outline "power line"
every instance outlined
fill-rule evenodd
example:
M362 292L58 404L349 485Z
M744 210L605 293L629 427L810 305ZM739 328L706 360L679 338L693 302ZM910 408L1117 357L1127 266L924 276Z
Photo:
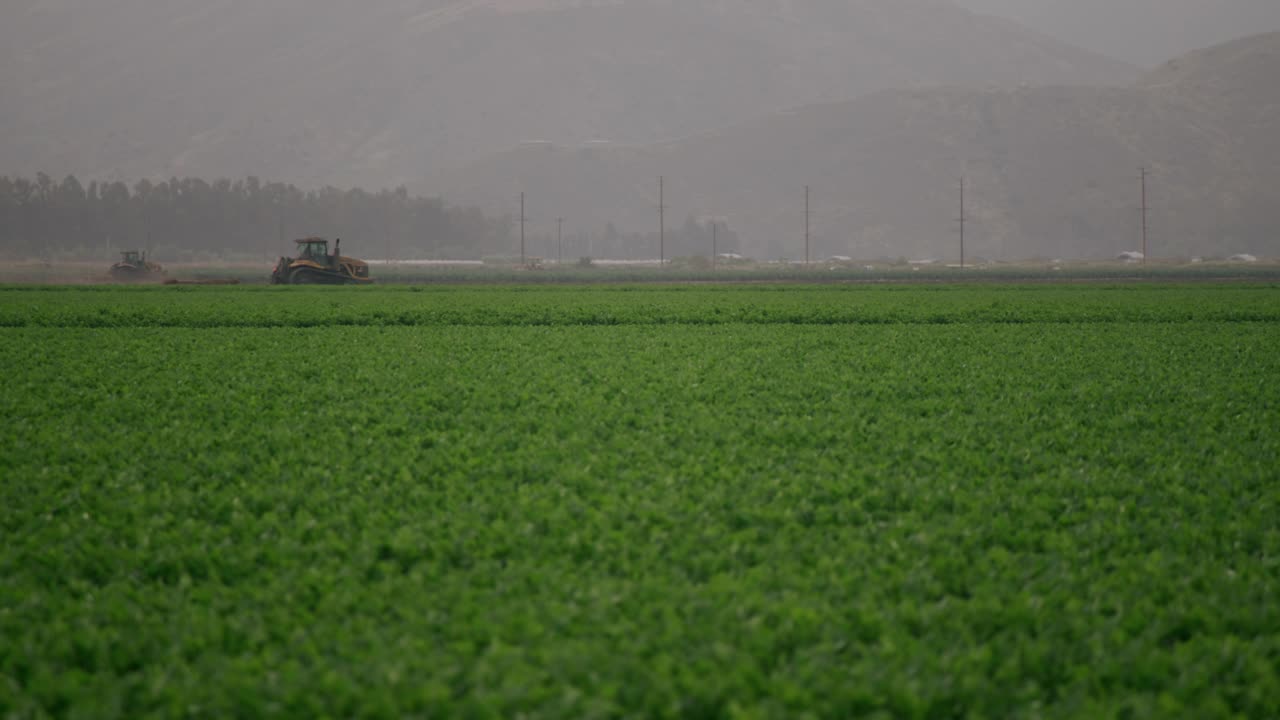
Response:
M717 246L718 238L718 221L714 220L712 222L712 232L713 248L711 264L713 272L716 268L718 252Z
M660 267L665 267L665 212L666 208L665 201L665 180L663 176L659 177L659 204L658 206L660 218Z
M805 228L804 234L805 242L805 262L806 266L810 266L810 187L805 185L805 212L804 216Z
M562 247L563 229L564 217L557 217L557 265L562 265L563 260L562 257Z
M1144 165L1140 170L1141 194L1141 221L1142 243L1142 261L1145 268L1147 263L1148 245L1148 216L1149 208L1147 198L1147 181L1150 171Z
M959 190L960 202L960 215L958 219L960 230L960 266L963 270L965 266L965 231L968 220L966 212L965 195L966 181L963 175L960 180Z

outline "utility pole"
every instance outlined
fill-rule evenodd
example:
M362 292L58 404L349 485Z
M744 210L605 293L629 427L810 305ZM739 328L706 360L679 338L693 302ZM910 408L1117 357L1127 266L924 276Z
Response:
M805 264L807 268L810 264L810 187L805 185L805 232L804 236L805 240Z
M1143 266L1145 267L1147 263L1148 245L1148 215L1149 209L1147 199L1147 178L1151 172L1144 166L1140 170L1141 192L1141 218Z
M713 249L711 266L713 271L716 269L718 254L717 246L718 236L718 221L714 220L712 222L712 229Z
M960 227L960 266L963 270L965 266L965 230L968 219L966 214L965 195L965 178L962 176L960 180L960 215L958 220Z
M664 192L665 180L663 176L659 177L659 192L660 236L660 267L665 267L665 199Z
M525 209L525 193L521 191L520 200L520 240L521 266L527 266L525 239L525 224L526 220Z
M557 265L562 265L562 245L563 227L564 217L557 217Z
M284 209L280 208L279 201L276 201L275 210L275 241L280 250L284 251ZM265 237L262 246L262 265L270 262L270 247L265 245Z

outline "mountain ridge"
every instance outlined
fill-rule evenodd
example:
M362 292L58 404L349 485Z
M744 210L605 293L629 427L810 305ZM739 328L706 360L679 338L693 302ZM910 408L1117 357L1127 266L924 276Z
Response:
M1150 166L1151 224L1161 254L1184 256L1225 252L1277 253L1279 219L1265 188L1279 186L1280 101L1266 79L1280 75L1279 32L1244 40L1175 60L1131 86L1116 88L1073 86L980 90L962 88L890 90L848 101L802 107L670 143L630 148L525 146L491 158L453 176L441 189L455 200L500 211L520 189L530 189L533 207L574 217L579 227L597 228L610 221L629 231L656 228L656 177L666 175L671 216L726 216L754 255L796 257L802 222L801 187L814 187L820 250L828 255L946 257L953 255L959 177L968 177L971 251L989 257L1106 257L1138 246L1139 166ZM1223 82L1247 72L1251 81Z
M847 99L890 87L1001 86L1063 82L1131 82L1137 70L998 19L981 17L941 0L761 0L582 2L538 0L401 0L361 8L288 0L246 4L231 0L124 0L108 5L62 0L16 0L0 9L0 29L8 72L0 72L6 97L18 98L0 109L0 168L13 173L74 172L86 177L275 176L306 184L412 185L438 168L459 166L522 141L651 143L724 127L744 118L814 101Z
M958 4L973 11L1010 19L1066 42L1149 68L1170 58L1247 35L1280 30L1280 4L1270 0L1084 0L957 0Z

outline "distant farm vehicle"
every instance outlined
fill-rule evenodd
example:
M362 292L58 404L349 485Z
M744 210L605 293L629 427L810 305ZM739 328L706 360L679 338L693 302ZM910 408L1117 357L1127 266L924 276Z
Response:
M368 264L361 260L340 255L340 240L336 240L333 255L328 254L328 241L321 238L307 238L294 241L298 247L298 257L280 257L271 275L271 284L371 284Z
M130 250L121 252L121 260L111 266L110 273L113 279L124 281L137 281L164 273L161 265L147 260L145 251Z

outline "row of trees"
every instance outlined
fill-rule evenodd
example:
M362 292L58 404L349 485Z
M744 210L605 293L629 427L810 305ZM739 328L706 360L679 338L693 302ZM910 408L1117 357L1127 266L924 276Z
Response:
M518 226L512 216L494 217L474 208L450 207L439 199L411 196L404 187L372 193L359 189L342 190L330 187L307 192L283 183L264 183L253 176L242 181L177 179L156 183L143 179L130 187L121 181L83 184L72 175L58 182L43 173L33 179L0 177L0 253L16 258L107 257L120 249L145 249L161 261L273 257L291 250L290 240L313 235L346 238L348 251L369 259L472 259L519 254ZM660 241L657 233L623 233L611 224L597 231L575 231L559 237L544 232L527 236L526 250L530 255L635 259L657 258ZM739 246L737 234L723 223L691 218L666 232L665 256L710 256L714 231L720 252L736 252Z
M46 258L69 255L100 256L124 248L148 249L161 258L184 259L274 256L289 250L289 240L310 235L350 238L350 250L375 259L391 253L401 257L474 257L511 250L512 219L488 216L478 210L446 206L440 199L412 196L403 188L372 193L359 189L342 190L330 187L307 192L285 183L264 183L253 177L240 181L220 180L213 182L190 178L154 183L144 179L130 187L122 182L90 182L87 187L72 175L57 183L44 173L33 179L0 177L0 251L13 257Z

